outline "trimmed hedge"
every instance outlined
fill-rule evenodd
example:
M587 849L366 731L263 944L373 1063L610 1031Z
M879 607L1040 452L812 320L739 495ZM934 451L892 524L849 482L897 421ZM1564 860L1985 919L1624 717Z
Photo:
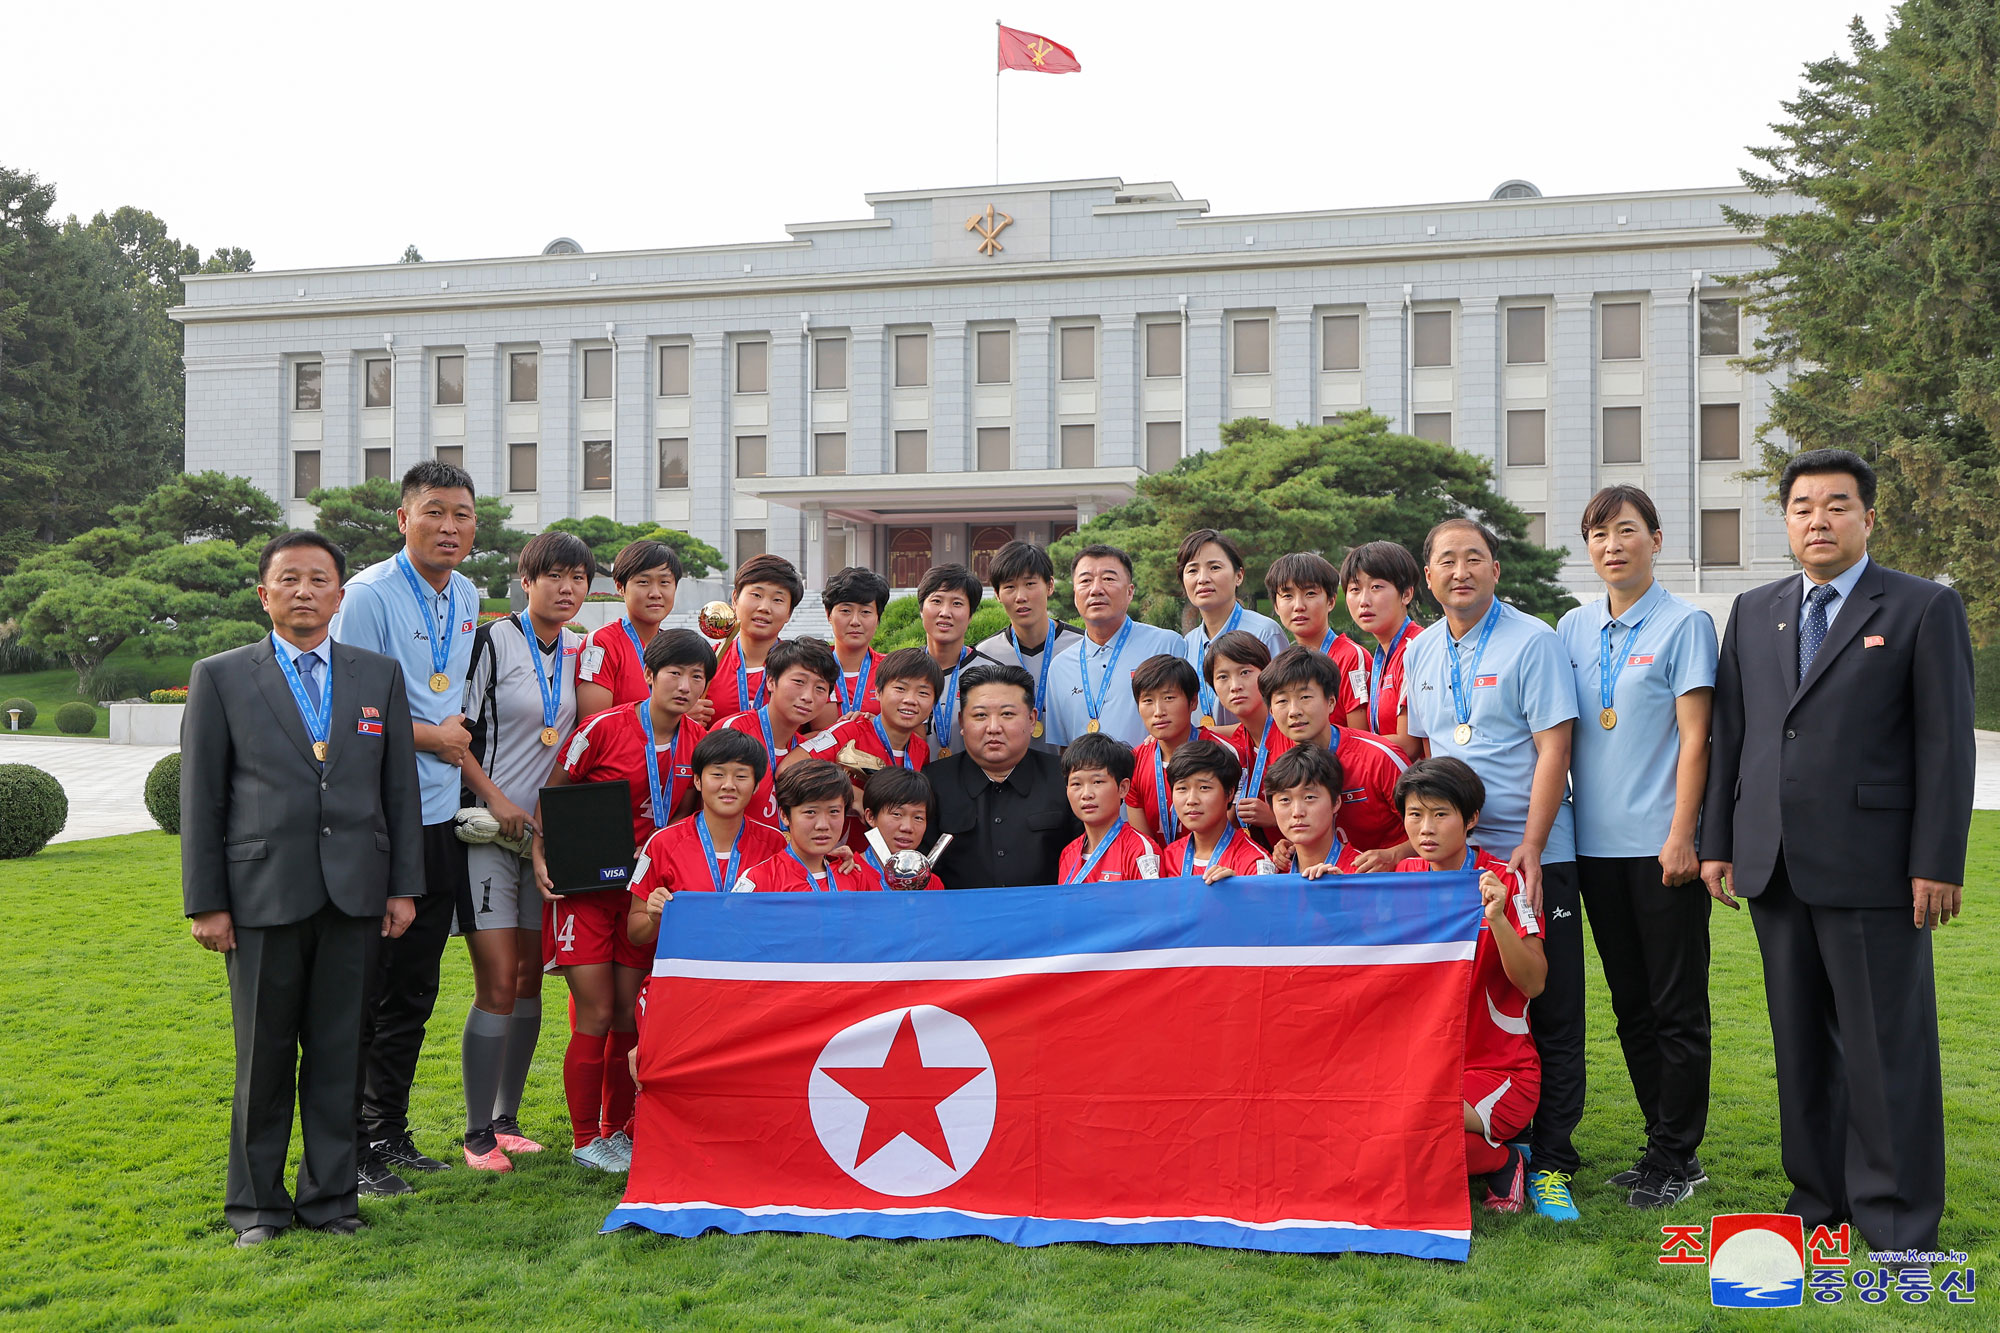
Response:
M66 824L68 809L67 797L60 783L49 773L29 765L19 764L0 764L0 860L30 856L40 851Z
M162 757L150 771L144 787L144 799L150 814L165 832L177 835L180 831L180 790L181 754L177 751Z
M5 728L8 724L7 714L9 710L18 708L21 712L19 723L21 729L25 731L32 727L38 715L38 710L34 702L21 698L11 698L0 702L0 728Z
M55 711L55 724L58 730L68 735L88 735L96 725L96 709L90 704L78 701L64 704Z

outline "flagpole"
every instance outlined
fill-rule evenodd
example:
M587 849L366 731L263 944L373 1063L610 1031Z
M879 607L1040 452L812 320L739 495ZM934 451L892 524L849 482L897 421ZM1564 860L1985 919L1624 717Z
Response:
M1003 25L1001 20L996 19L996 61L994 167L995 184L1000 183L1000 136L1001 88L1000 77L1002 72L997 55L999 32Z

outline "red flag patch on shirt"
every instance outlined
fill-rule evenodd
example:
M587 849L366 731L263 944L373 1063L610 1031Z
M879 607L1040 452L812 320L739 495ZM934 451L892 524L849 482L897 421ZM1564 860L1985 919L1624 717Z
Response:
M370 706L363 706L360 711L363 718L377 718L381 715L377 708Z
M1884 646L1884 637L1877 635L1864 636L1864 648L1875 648Z
M1628 666L1649 666L1654 664L1655 657L1652 653L1645 655L1632 655L1628 657Z
M378 720L369 720L364 718L357 723L357 734L379 736L384 735L384 724Z
M1497 686L1499 676L1495 674L1475 676L1473 682L1474 688Z

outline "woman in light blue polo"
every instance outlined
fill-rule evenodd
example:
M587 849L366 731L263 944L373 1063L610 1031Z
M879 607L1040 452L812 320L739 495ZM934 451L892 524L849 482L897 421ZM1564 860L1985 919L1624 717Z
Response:
M1583 512L1582 535L1606 594L1565 614L1558 629L1574 672L1578 709L1570 760L1578 877L1589 924L1603 966L1629 1074L1646 1123L1647 1150L1631 1169L1612 1178L1635 1208L1661 1208L1682 1201L1706 1178L1696 1152L1705 1130L1710 1076L1708 896L1700 879L1694 839L1706 780L1717 639L1711 616L1662 588L1652 570L1663 542L1656 507L1643 489L1622 485L1599 490Z

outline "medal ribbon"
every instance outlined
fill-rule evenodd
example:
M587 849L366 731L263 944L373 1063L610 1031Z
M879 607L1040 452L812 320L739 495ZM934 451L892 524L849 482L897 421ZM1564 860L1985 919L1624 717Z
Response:
M1378 712L1378 705L1384 673L1387 663L1402 646L1403 636L1413 623L1407 615L1389 640L1386 648L1379 647L1373 652L1369 697L1367 705L1370 730L1376 734L1382 734Z
M936 739L939 754L947 753L951 747L951 732L952 720L955 715L959 678L965 663L973 654L971 649L962 647L960 656L948 676L945 691L940 701L934 705L932 719L932 735Z
M445 673L450 658L452 639L448 634L451 620L456 618L455 596L448 581L445 596L446 618L431 637L430 645L434 674ZM407 556L407 547L398 551L396 562L418 605L421 614L429 621L436 623L436 614L433 599L425 595L424 588Z
M1239 781L1238 799L1254 799L1261 788L1261 783L1268 759L1268 743L1275 720L1268 717L1262 735L1255 749L1254 768Z
M1462 682L1458 642L1452 640L1448 645L1450 668L1450 685L1456 718L1460 725L1469 725L1471 705ZM1491 636L1500 618L1502 605L1496 596L1492 607L1484 620L1471 665L1471 673L1476 679L1479 666Z
M524 617L512 617L526 640L530 656L530 665L541 693L545 728L555 727L560 708L562 688L562 631L558 630L554 666L550 679L544 679L540 661L542 655L540 647ZM650 736L650 710L648 709L647 723Z
M766 686L768 682L768 671L761 675L756 696L751 698L748 685L748 668L742 657L739 643L733 641L727 651L735 654L735 664L738 692L739 711L750 711L754 708L762 705L766 695Z
M1153 760L1155 775L1156 799L1160 838L1163 846L1177 838L1179 829L1178 821L1172 806L1171 794L1166 782L1166 765L1159 744L1155 740ZM1188 741L1192 742L1199 737L1199 723L1191 723Z
M651 699L640 700L636 706L645 738L645 754L654 822L656 827L664 827L671 812L660 774L653 721L651 717ZM669 768L677 756L675 752L679 739L678 727L669 748Z
M728 892L734 885L738 876L740 861L740 848L747 817L738 828L722 878L716 882L717 892ZM705 856L705 864L711 877L715 874L717 857L712 838L702 814L697 812L693 817Z
M1616 686L1647 617L1643 617L1633 624L1614 661L1611 649L1612 631L1618 621L1609 618L1601 629L1600 660L1601 708L1612 709Z
M1122 628L1110 646L1097 691L1093 693L1090 686L1087 652L1079 652L1079 666L1080 682L1084 691L1087 711L1092 722L1099 720L1101 711L1108 698L1110 680L1132 630L1133 622L1128 615Z
M1074 876L1064 884L1078 884L1084 882L1122 834L1127 825L1121 808L1121 812L1115 824L1097 848L1082 865Z
M848 694L844 669L839 673L836 688L840 698L843 713L859 713L862 709L867 694L875 658L872 649L865 652L852 697Z
M272 633L271 637L277 662L288 683L303 724L313 744L326 744L329 739L330 731L332 671L328 670L326 683L322 689L318 709L314 710L306 694L289 646Z
M788 841L786 851L805 871L808 879L809 891L834 891L830 867L816 873L809 870L795 848ZM819 883L825 881L824 887Z
M1218 864L1236 836L1236 828L1232 825L1227 825L1222 839L1211 854L1208 864L1211 868ZM1194 838L1190 836L1184 853L1182 875L1189 876L1194 873L1196 856Z
M898 761L895 747L891 744L886 727L878 715L872 715L870 720L889 760L905 768L913 767L910 759L908 743L904 748L902 758Z
M1209 681L1205 677L1200 680L1200 704L1204 715L1212 719L1219 715L1218 699ZM1199 650L1191 652L1192 662L1198 677L1203 677L1203 658L1217 636L1206 636L1200 643ZM1244 609L1240 603L1234 603L1232 612L1221 633L1225 634L1236 631L1244 615Z
M1044 640L1034 702L1038 716L1044 711L1050 665L1055 654L1056 624L1052 616L1049 622L1048 634ZM1007 631L1008 641L1016 655L1017 663L1025 670L1027 666L1011 627Z

